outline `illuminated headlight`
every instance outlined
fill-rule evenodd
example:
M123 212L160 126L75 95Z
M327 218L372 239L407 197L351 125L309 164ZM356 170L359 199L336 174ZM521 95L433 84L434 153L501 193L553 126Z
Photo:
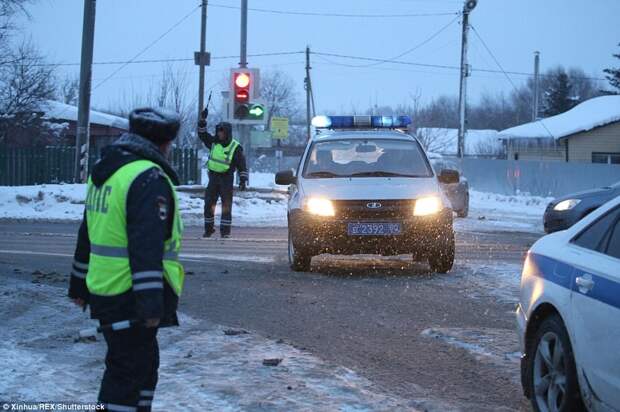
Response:
M323 198L310 198L307 202L306 209L309 213L320 216L335 216L335 211L332 203L330 200Z
M434 196L430 197L426 197L415 200L414 212L414 216L426 216L438 213L442 208L442 201L437 197Z
M579 204L581 200L579 199L569 199L562 201L555 205L553 209L556 211L564 211L569 210L573 208L578 204Z

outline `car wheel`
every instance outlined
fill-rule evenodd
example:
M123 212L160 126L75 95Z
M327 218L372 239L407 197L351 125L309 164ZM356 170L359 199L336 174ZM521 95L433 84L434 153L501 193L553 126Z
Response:
M555 315L546 319L541 323L527 348L526 383L528 391L531 395L531 400L534 410L538 412L569 412L585 410L581 398L572 348L565 328L559 316Z
M288 256L289 264L292 270L300 272L305 272L310 271L311 266L311 262L312 256L308 254L294 245L290 231L289 230L288 241Z
M457 216L460 218L465 218L468 216L469 208L469 194L467 194L465 200L463 209L457 211Z
M452 269L455 257L455 243L454 232L451 231L447 236L441 236L441 241L435 246L435 250L431 251L428 259L431 270L438 273L447 273Z

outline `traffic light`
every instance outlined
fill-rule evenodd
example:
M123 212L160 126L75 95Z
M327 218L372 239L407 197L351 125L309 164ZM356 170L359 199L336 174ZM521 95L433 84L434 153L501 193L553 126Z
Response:
M253 74L251 71L243 70L233 71L232 75L233 85L233 117L240 120L247 119L250 114L251 107L250 106L250 99L252 94L254 83Z

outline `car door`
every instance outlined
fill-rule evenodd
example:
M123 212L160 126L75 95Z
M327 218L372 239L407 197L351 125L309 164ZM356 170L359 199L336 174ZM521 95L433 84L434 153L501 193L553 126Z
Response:
M606 404L620 409L620 351L617 346L620 341L620 205L600 218L576 236L570 243L568 248L575 270L571 290L571 320L573 324L576 357L595 395Z

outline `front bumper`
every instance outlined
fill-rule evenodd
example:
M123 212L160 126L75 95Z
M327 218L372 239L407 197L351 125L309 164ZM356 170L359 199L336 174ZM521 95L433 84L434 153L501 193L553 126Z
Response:
M421 258L426 256L439 245L443 245L447 236L452 234L452 209L445 209L436 215L428 217L413 217L406 219L351 219L321 218L298 210L291 213L289 220L289 229L294 243L297 248L302 248L314 255L325 253L350 255L355 254L377 254L386 255L413 254ZM401 223L401 234L396 236L348 236L348 223L369 223L374 222Z

